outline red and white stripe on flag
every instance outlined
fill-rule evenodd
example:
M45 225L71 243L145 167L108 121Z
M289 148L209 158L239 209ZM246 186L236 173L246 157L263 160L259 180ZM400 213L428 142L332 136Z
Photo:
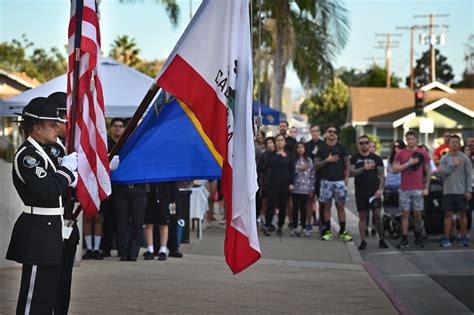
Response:
M95 0L71 0L71 17L68 30L69 45L68 54L67 99L68 120L70 122L72 106L74 69L77 47L80 59L79 78L77 88L77 98L74 149L78 154L78 171L79 178L76 190L76 195L86 215L93 215L99 210L101 201L111 194L110 174L107 149L107 137L104 110L104 102L100 76L99 60L100 54L100 31ZM70 127L68 123L68 136L67 143L69 143Z
M224 199L226 203L226 235L224 250L227 264L234 273L238 273L254 263L261 257L256 224L255 195L258 188L257 182L252 122L252 61L250 41L249 8L249 0L224 1L220 0L204 0L156 79L158 85L171 94L183 101L188 108L187 114L193 116L191 120L196 124L214 156L222 168L222 182Z

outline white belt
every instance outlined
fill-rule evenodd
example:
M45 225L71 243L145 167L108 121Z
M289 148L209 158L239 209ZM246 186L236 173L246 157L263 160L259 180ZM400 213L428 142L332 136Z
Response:
M62 208L47 208L28 206L24 206L23 211L24 212L29 214L42 215L63 215L64 213L64 209Z

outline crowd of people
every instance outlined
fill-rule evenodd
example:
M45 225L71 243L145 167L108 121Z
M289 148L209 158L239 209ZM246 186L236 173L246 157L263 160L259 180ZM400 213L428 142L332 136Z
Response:
M409 219L413 217L414 245L423 248L423 239L425 235L423 227L423 212L425 208L425 198L429 195L431 178L434 177L443 183L443 196L441 208L444 212L444 235L439 246L451 246L453 218L459 218L457 237L461 246L469 246L469 231L471 224L471 215L473 207L472 196L474 152L474 137L467 137L465 146L461 147L461 139L458 135L447 132L443 135L444 143L436 149L431 158L427 146L418 143L418 134L412 130L405 133L405 141L399 140L394 141L391 153L385 166L382 158L376 154L376 143L365 134L357 138L358 151L353 154L339 141L338 127L331 125L325 126L323 137L319 125L310 126L311 139L306 142L296 141L297 128L289 128L288 122L282 121L278 125L279 133L274 137L265 137L263 133L256 136L255 145L258 179L260 188L257 194L257 221L264 236L271 236L274 231L280 237L283 233L283 227L287 219L290 236L312 236L313 226L319 226L319 232L322 240L332 240L334 236L331 227L331 208L334 201L339 225L338 238L343 241L352 241L352 236L346 229L346 203L348 199L347 189L349 177L354 177L355 203L359 216L360 250L364 250L367 246L366 238L372 213L372 235L379 235L378 248L387 248L382 217L383 200L385 190L396 191L399 210L401 214L401 240L397 247L402 249L408 247Z

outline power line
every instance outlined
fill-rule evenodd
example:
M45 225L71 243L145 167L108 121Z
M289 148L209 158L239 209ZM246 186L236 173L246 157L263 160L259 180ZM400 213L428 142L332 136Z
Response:
M379 45L374 47L377 48L381 48L385 49L386 53L385 55L386 63L386 87L389 88L391 87L391 68L390 70L391 63L391 49L394 48L398 48L398 41L392 41L392 37L399 37L403 35L399 33L393 34L389 32L390 33L376 33L375 36L380 37L386 37L385 41L378 41Z

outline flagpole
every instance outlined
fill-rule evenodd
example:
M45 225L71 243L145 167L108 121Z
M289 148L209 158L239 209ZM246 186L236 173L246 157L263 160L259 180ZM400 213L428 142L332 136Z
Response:
M123 133L112 149L109 154L109 160L111 160L121 149L131 134L135 129L139 121L145 112L148 107L150 103L156 95L160 88L155 81L147 92L134 114L128 123Z
M71 104L69 121L68 122L70 127L69 140L67 144L67 153L69 154L75 151L74 145L75 139L76 115L78 103L78 90L79 82L80 60L80 50L81 44L82 28L83 0L76 0L76 28L74 46L75 55L74 66L74 72L72 88L72 104ZM67 191L66 206L65 205L64 218L67 220L72 220L73 216L73 207L74 203L72 199L73 199L73 190L70 186Z
M148 107L150 103L156 95L160 88L155 81L147 92L128 124L122 135L112 149L109 154L109 161L116 155L117 155L131 134L135 129L139 121ZM79 206L72 215L71 220L76 221L79 215L82 210L82 206Z

